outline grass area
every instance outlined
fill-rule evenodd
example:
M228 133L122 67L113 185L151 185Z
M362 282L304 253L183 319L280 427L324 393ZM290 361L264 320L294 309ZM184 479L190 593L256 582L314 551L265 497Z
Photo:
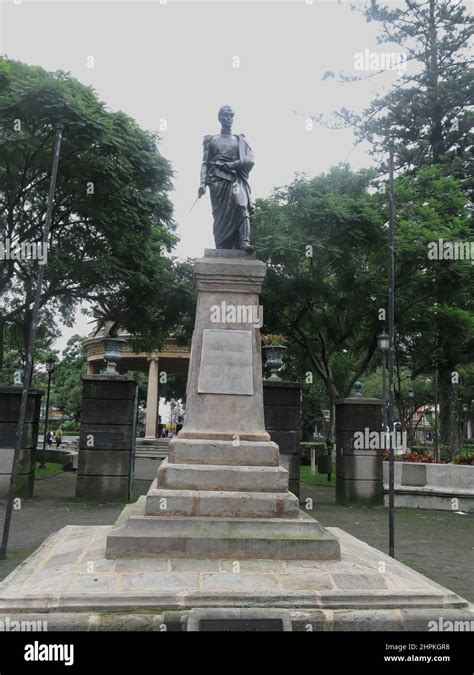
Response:
M30 555L36 550L36 546L31 548L21 548L7 551L6 559L0 559L0 570L2 564L9 563L13 561L27 558Z
M40 463L37 463L35 471L35 480L39 480L51 477L60 473L62 473L63 469L62 465L58 463L48 462L46 464L46 468L42 469L40 467Z
M336 482L336 477L335 472L331 472L331 480L330 483L327 479L327 474L319 474L316 466L316 475L311 475L311 466L300 466L300 481L306 484L322 486L329 486L334 487Z

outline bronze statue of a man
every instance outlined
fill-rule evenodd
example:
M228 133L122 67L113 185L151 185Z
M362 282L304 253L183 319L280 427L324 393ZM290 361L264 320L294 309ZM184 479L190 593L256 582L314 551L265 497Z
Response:
M250 172L254 165L254 155L243 134L235 135L231 134L234 112L230 106L222 106L217 116L221 126L221 133L213 136L208 135L203 138L203 159L198 197L203 197L207 184L209 187L214 221L213 228L216 249L239 249L250 253L254 250L249 241L250 231L250 216L253 206L248 178Z

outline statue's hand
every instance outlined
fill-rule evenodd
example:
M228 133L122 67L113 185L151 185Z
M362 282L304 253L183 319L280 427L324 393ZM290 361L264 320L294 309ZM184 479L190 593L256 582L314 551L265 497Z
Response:
M237 164L237 162L234 162L230 161L232 162L227 162L223 163L221 167L224 171L228 172L235 171Z
M201 185L198 190L198 198L201 198L205 193L206 189L206 185Z

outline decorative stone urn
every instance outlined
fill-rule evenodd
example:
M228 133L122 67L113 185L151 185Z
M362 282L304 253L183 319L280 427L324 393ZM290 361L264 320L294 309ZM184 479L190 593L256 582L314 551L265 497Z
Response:
M107 364L106 369L103 371L102 375L115 376L119 374L116 369L117 363L122 357L122 350L127 341L122 338L106 337L103 338L104 350L104 359Z
M277 373L283 368L283 356L287 347L283 345L273 344L262 346L262 348L265 358L265 365L270 373L269 381L281 381L281 379Z

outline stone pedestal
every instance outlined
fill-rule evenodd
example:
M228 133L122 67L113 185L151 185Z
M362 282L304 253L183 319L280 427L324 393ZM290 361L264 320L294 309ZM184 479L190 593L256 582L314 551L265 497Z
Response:
M265 427L273 441L279 446L280 456L280 464L289 472L289 490L298 497L300 493L299 479L300 461L301 394L301 384L291 382L264 380L263 385L264 413Z
M5 497L8 493L12 468L20 408L22 390L21 387L6 387L0 389L0 497ZM41 405L41 397L44 392L37 389L29 389L22 446L17 470L16 491L18 497L29 498L33 497L35 468L35 452L38 441L40 409Z
M223 558L336 559L340 554L338 541L312 518L300 511L297 497L288 490L288 471L280 465L278 447L265 429L264 419L260 335L258 324L259 297L266 271L265 263L241 251L208 250L195 264L194 278L197 295L197 311L192 343L187 389L185 427L170 441L168 458L161 463L157 477L145 498L124 512L108 537L106 553L108 558L146 556L169 557L170 553L177 557L211 558L218 556Z
M383 412L383 401L379 399L372 399L359 397L335 400L336 416L335 422L336 428L336 502L345 505L356 504L383 505L384 501L383 480L382 416ZM378 444L374 434L378 435ZM360 440L363 436L362 447Z
M110 376L102 375L87 375L83 378L83 394L79 443L78 473L76 487L76 497L89 500L107 500L128 501L130 496L133 468L133 451L135 440L135 415L136 381L134 377L125 375Z

